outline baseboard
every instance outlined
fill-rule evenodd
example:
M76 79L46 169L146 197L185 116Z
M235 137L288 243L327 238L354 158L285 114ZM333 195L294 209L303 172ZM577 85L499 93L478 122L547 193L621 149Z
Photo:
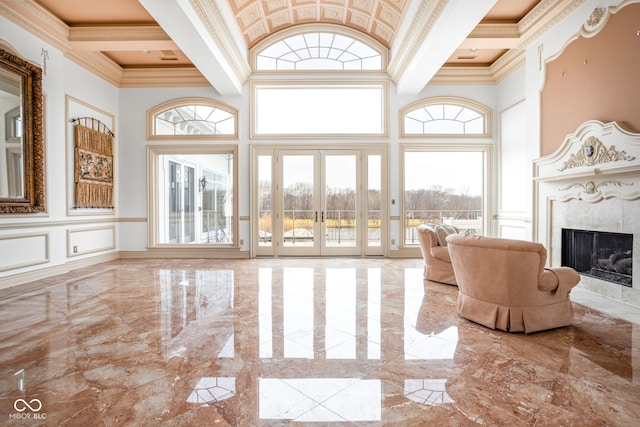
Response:
M209 249L197 249L199 248L177 250L172 248L170 249L155 248L142 251L120 251L119 254L121 259L151 259L155 258L192 259L202 258L209 259L249 259L250 255L249 251L243 251L236 249L223 250L216 248L215 250Z
M421 258L422 256L419 248L401 248L396 250L390 250L388 254L388 258Z
M119 255L118 252L111 252L106 254L70 261L63 264L57 265L23 273L19 273L1 278L0 290L16 286L62 274L75 270L88 267L93 265L118 259Z

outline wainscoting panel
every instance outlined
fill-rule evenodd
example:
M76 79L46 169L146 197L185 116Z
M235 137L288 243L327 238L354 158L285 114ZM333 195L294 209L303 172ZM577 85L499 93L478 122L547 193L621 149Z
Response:
M3 254L0 258L0 271L4 271L22 268L46 263L50 261L49 256L49 233L26 234L0 236L0 252Z
M67 230L67 257L72 257L94 253L109 250L115 249L115 225L108 225L110 226L82 229L77 229Z

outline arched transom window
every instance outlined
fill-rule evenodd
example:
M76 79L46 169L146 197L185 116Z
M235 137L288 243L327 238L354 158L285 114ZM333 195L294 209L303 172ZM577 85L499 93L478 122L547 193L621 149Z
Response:
M383 69L383 49L376 44L373 40L369 41L355 35L335 32L329 27L324 30L311 30L304 32L286 33L277 40L270 39L255 48L254 69L260 71L314 70L333 71L351 70L358 71L379 71Z
M148 112L148 139L181 138L203 138L237 138L237 111L231 107L206 98L188 98L168 102L154 108Z
M411 105L402 110L402 136L441 135L462 136L490 136L490 122L491 112L487 107L469 100L458 98L430 98Z

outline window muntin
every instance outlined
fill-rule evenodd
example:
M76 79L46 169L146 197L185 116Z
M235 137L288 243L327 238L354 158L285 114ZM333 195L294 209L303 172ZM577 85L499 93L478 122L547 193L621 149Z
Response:
M148 139L192 139L233 138L238 138L237 123L238 112L231 107L209 99L201 98L187 98L166 103L156 107L148 112Z
M253 82L253 107L252 136L257 137L322 135L327 136L358 136L367 135L384 136L386 132L386 97L387 87L386 82L358 83L310 83L291 84L279 82Z
M402 136L469 136L473 137L490 136L490 110L482 105L465 99L447 98L430 98L406 107L401 111Z
M375 42L371 40L363 40L355 35L340 33L328 27L323 30L311 30L300 33L299 28L292 34L286 33L274 42L267 42L266 48L264 43L256 48L254 70L259 71L300 71L307 70L330 71L382 71L384 67L383 49Z
M419 245L416 228L423 223L432 223L453 225L462 230L470 230L478 234L484 234L486 230L487 206L487 173L490 150L489 146L441 147L424 147L402 146L403 178L403 213L402 240L404 245L409 247Z

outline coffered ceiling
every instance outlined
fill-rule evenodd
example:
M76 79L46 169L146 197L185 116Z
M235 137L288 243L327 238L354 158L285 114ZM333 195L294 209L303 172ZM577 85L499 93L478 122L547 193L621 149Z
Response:
M400 92L417 93L428 83L496 83L512 69L521 64L523 49L534 34L558 16L566 13L584 1L553 0L228 0L0 0L0 14L35 33L63 51L65 55L120 87L173 86L196 86L211 85L221 93L238 94L250 73L248 50L265 38L280 30L307 23L327 23L343 25L368 34L389 49L390 64L387 72L397 84Z

